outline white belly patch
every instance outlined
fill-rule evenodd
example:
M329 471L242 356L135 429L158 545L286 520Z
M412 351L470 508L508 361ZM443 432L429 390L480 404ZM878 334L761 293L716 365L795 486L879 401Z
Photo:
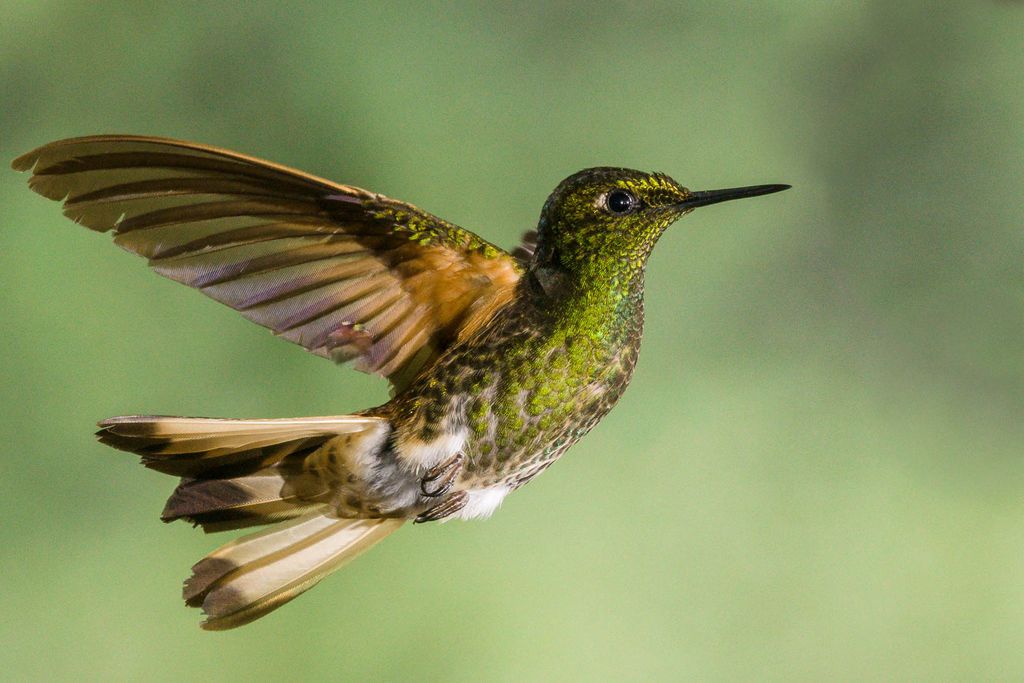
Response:
M400 457L406 464L425 472L444 462L457 453L461 451L468 437L468 430L464 428L456 432L439 437L430 442L411 439L400 442L397 450Z
M499 507L503 499L511 490L509 486L501 484L497 484L482 489L466 490L468 496L466 504L455 516L465 519L480 518L488 518Z

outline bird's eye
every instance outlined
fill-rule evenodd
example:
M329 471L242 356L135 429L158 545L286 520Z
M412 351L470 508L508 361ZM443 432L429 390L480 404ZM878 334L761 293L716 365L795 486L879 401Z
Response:
M605 198L605 206L608 212L615 216L622 216L630 213L635 210L638 204L637 198L630 192L622 189L609 192Z

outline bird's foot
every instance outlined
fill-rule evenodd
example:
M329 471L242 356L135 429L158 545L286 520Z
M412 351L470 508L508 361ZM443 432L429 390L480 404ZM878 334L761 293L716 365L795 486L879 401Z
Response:
M467 503L468 495L466 491L459 490L453 493L446 498L440 503L430 508L416 517L415 523L420 523L440 520L459 512Z
M431 469L421 479L420 487L423 495L432 498L443 496L450 491L462 469L464 458L463 453L458 453Z

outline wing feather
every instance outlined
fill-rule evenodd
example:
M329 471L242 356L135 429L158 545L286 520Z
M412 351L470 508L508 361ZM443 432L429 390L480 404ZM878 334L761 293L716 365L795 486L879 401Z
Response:
M53 142L14 160L15 170L32 171L29 186L44 197L63 202L65 216L93 230L114 233L116 244L147 259L156 272L198 290L312 352L391 379L397 386L411 378L418 368L481 325L511 296L524 266L520 260L473 234L407 204L356 187L341 185L273 163L203 145L143 136L94 136Z

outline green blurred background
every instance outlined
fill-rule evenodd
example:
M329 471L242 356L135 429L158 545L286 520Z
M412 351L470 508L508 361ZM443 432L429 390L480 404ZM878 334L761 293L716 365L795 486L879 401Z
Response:
M142 262L65 219L13 172L0 173L3 457L0 461L0 671L9 679L241 680L274 677L354 680L1017 679L1024 671L1024 4L1008 2L422 4L338 3L110 3L7 0L0 5L0 157L8 159L56 138L103 132L148 133L224 146L410 201L507 246L534 224L545 196L565 175L594 164L661 170L698 189L771 182L793 183L784 194L700 210L667 233L649 264L647 336L635 379L620 406L563 461L507 501L490 522L411 526L282 611L236 632L206 634L178 598L189 565L225 540L157 519L172 482L92 440L96 419L130 412L251 417L341 413L386 400L384 383L309 356L204 297L150 273Z

